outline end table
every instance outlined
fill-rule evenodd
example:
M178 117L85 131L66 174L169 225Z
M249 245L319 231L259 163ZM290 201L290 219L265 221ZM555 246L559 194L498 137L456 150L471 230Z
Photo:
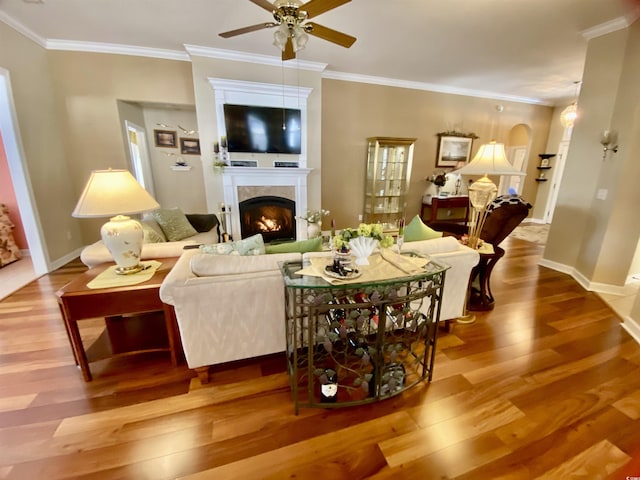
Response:
M159 296L160 285L166 276L176 263L177 258L162 258L160 266L150 280L134 285L94 289L87 288L87 284L114 263L99 265L86 271L57 291L58 302L76 363L80 367L85 381L93 380L88 362L119 354L155 351L169 351L173 366L178 364L181 346L173 307L162 302ZM107 329L86 351L81 338L78 322L85 319L105 317ZM164 328L154 328L159 321ZM161 312L156 315L146 315L152 312Z

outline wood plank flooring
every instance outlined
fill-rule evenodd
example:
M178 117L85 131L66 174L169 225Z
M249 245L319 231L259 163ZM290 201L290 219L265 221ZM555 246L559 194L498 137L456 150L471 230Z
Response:
M493 271L492 286L497 308L478 314L475 324L455 324L450 332L440 331L433 381L378 404L334 410L304 409L294 416L283 357L279 355L216 367L210 384L202 386L185 364L173 368L166 353L123 356L91 363L94 381L86 384L74 363L54 292L85 268L77 261L33 282L0 302L0 479L280 479L287 478L308 479L623 479L640 475L640 347L627 335L613 311L594 294L584 291L571 277L536 265L544 247L511 237L502 244L507 253ZM99 336L104 322L96 318L80 326L86 343Z

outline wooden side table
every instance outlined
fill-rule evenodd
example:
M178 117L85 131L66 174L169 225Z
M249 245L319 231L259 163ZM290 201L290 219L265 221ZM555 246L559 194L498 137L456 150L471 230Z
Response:
M468 196L459 196L443 197L433 196L431 199L431 204L422 203L421 212L421 217L426 223L430 223L438 221L461 222L465 222L468 220L469 208L469 201ZM429 219L425 218L425 214L428 209L429 213ZM442 213L446 209L445 216L439 215L439 209Z
M83 273L59 290L56 294L76 363L80 368L86 382L92 380L89 362L117 354L156 351L170 351L172 365L177 365L181 350L181 345L173 307L162 302L159 296L159 289L163 280L176 263L177 258L162 258L160 266L151 279L145 282L128 286L93 289L88 288L87 284L113 263L99 265ZM79 320L104 317L107 327L103 335L85 351L78 325ZM145 315L151 312L160 312L155 315ZM165 327L154 328L159 323Z

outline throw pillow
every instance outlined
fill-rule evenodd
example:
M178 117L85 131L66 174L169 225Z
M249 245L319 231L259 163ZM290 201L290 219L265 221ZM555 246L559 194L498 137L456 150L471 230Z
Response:
M198 233L189 222L186 216L179 207L168 209L159 209L152 212L153 216L161 227L168 241L178 241L195 235Z
M443 236L443 232L438 232L432 229L423 223L419 215L416 215L407 226L406 224L404 231L404 241L407 242L422 240L428 240L441 237Z
M197 232L207 232L211 230L216 227L219 223L217 216L214 214L191 214L187 213L186 216L191 225L195 228Z
M201 245L200 248L201 252L217 255L238 255L242 256L257 255L265 254L265 248L262 235L257 233L256 235L237 241L206 245Z
M289 242L265 246L265 250L267 254L282 253L299 253L316 252L322 250L322 237L316 237L316 238L305 240Z
M152 225L151 225L146 221L141 221L140 223L142 227L143 233L144 234L143 243L161 243L166 242L166 238L154 229Z

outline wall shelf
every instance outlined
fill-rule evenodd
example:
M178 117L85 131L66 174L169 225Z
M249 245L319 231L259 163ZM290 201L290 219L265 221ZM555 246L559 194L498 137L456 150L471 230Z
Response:
M549 166L537 166L539 167L535 167L540 170L550 169L553 167Z
M535 181L540 182L545 182L549 179L543 178L536 178Z

